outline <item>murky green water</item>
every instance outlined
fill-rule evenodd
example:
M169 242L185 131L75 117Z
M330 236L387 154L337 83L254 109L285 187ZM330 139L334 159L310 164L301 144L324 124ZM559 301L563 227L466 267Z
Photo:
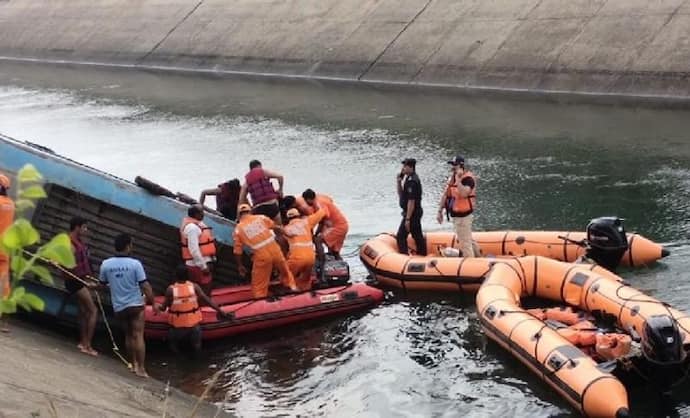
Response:
M397 229L399 217L393 180L402 157L416 157L425 192L425 229L443 229L428 214L436 206L449 157L462 152L479 178L477 229L583 229L590 218L605 215L622 215L629 230L672 245L673 254L657 267L624 273L632 284L684 310L690 309L689 259L690 195L690 113L684 111L623 108L481 98L442 94L289 82L205 79L180 76L2 65L0 69L0 132L53 148L57 152L131 180L138 174L195 197L201 189L244 174L248 161L257 157L268 168L285 173L287 192L299 194L306 186L331 194L350 219L351 228L346 247L356 279L366 274L355 254L359 244L378 232ZM241 416L279 415L385 417L390 416L568 416L573 412L560 398L511 357L481 336L472 297L391 295L387 302L371 312L212 344L204 361L180 363L156 346L149 356L154 374L196 394L218 368L227 367L211 396ZM630 393L635 416L659 415L659 404L641 389ZM690 390L686 387L668 407L671 415L690 416Z

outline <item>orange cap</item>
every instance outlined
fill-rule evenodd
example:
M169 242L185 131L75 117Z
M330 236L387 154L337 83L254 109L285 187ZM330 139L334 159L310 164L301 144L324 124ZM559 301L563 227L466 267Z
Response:
M251 206L247 204L240 204L238 208L238 213L250 212L251 210Z
M288 210L286 214L287 218L289 219L300 216L298 209L294 208L292 208Z
M11 185L11 183L10 178L3 174L0 174L0 187L2 187L6 189L9 189Z

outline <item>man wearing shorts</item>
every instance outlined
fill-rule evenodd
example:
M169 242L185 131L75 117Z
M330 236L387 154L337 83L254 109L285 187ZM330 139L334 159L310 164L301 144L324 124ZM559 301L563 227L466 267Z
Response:
M70 295L74 295L77 301L79 309L80 340L77 347L83 353L94 356L98 355L97 351L91 346L97 320L97 309L92 297L90 289L96 285L92 278L93 272L88 248L85 243L85 237L88 232L87 222L84 218L77 216L70 219L70 230L69 234L72 248L76 263L75 267L69 270L71 274L63 274L65 288Z
M130 256L132 245L132 238L127 234L120 234L115 239L115 247L116 255L103 261L100 270L100 281L110 287L111 299L116 318L122 322L125 333L125 341L128 354L133 366L133 371L138 377L148 378L145 368L144 313L145 303L152 304L157 313L160 308L155 304L152 289L148 282L142 265L140 261Z
M278 225L282 224L280 213L279 199L283 197L283 187L284 179L282 175L278 173L263 169L260 161L256 160L252 160L249 164L250 170L245 176L245 182L242 186L240 191L239 204L248 203L247 194L251 198L252 214L259 215L263 215L274 221ZM274 189L271 179L276 179L278 183L278 190Z

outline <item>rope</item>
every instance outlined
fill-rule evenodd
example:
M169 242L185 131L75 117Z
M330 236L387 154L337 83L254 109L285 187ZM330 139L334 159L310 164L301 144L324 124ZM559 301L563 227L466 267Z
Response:
M131 363L127 361L124 357L120 352L119 348L116 342L112 331L108 321L106 315L100 296L98 292L94 292L96 296L97 302L103 318L104 323L108 332L112 345L112 349L116 356L130 369L133 367Z
M617 297L625 302L658 304L662 306L667 312L669 317L675 322L678 327L690 335L690 330L686 329L678 319L673 314L671 310L671 305L665 302L658 300L654 299L650 300L642 299L638 299L635 297L640 295L650 297L640 292L636 295L632 297L622 297L619 293L624 286L617 287L615 293Z
M126 360L120 352L120 350L115 340L113 333L106 315L102 300L99 293L95 291L97 303L112 344L112 349L116 356L130 369L132 368L132 364ZM32 253L26 250L23 250L26 254L36 258L54 267L70 277L71 278L78 281L88 288L89 284L83 279L57 263L51 260L34 253ZM98 280L90 276L86 276L91 280L98 283Z

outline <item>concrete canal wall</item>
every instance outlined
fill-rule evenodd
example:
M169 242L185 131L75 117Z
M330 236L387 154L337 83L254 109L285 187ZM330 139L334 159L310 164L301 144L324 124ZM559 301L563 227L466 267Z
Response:
M231 0L0 0L0 55L6 57L151 67L168 67L207 71L254 73L409 84L437 84L470 88L655 96L690 98L690 0Z

